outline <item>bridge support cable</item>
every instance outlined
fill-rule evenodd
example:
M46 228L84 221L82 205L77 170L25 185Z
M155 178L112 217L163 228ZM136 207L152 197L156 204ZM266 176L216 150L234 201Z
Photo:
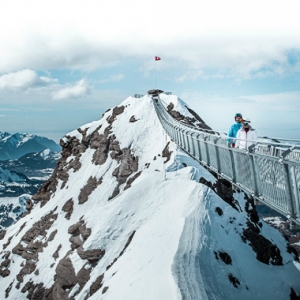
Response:
M300 146L294 146L292 147L259 141L247 151L235 148L228 148L227 143L226 136L214 131L209 133L185 124L174 119L167 111L160 99L158 95L153 95L152 98L157 115L164 129L176 144L203 165L207 167L239 188L252 195L256 201L257 200L276 210L294 222L300 225Z

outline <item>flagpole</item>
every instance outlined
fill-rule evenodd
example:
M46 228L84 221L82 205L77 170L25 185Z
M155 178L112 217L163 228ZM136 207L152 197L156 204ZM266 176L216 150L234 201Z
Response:
M156 89L156 58L155 60L155 66L154 79L154 89Z
M158 56L155 56L155 65L154 80L154 89L156 89L156 62L157 60L161 60L162 59Z

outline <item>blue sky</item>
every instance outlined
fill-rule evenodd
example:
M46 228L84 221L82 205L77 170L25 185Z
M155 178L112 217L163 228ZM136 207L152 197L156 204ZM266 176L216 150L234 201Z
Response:
M4 0L0 14L0 26L6 30L0 30L0 131L17 132L28 132L46 136L58 141L66 133L84 124L100 119L104 111L117 105L129 96L138 93L144 94L154 86L177 95L193 109L214 129L226 131L233 121L233 113L240 112L251 120L259 135L300 139L299 129L300 95L300 26L298 14L300 6L297 1L263 1L212 0L208 1L190 0L184 3L177 0L156 0L100 1L38 1L34 0L13 2ZM160 56L162 60L155 63L154 56Z

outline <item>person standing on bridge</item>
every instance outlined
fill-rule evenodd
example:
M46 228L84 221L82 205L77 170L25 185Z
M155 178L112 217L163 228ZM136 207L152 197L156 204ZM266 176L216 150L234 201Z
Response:
M248 150L248 147L254 144L257 139L257 135L255 131L250 125L250 121L243 121L242 126L242 128L237 132L236 141L236 145L235 143L236 148L247 150Z
M235 147L235 139L237 135L237 133L242 127L242 123L243 119L242 118L242 114L240 113L236 113L234 118L236 123L232 124L228 131L228 137L227 141L228 147Z

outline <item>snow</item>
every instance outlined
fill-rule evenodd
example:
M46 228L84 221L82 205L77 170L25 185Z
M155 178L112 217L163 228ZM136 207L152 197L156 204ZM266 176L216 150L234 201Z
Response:
M109 157L103 165L94 165L92 161L95 150L89 148L80 156L81 168L76 172L72 169L68 170L69 178L64 189L60 180L49 202L43 206L36 205L32 213L23 218L16 224L10 227L2 243L6 243L9 237L14 237L5 251L11 251L18 243L21 233L17 236L20 226L26 223L24 232L30 229L33 224L56 208L57 219L47 233L47 239L53 231L57 230L56 236L40 254L36 269L40 270L39 276L29 274L24 276L24 282L19 290L13 287L10 293L10 299L24 299L21 289L30 279L36 283L42 282L45 288L50 288L54 281L55 272L59 261L54 259L52 255L60 244L59 259L69 255L76 274L83 268L91 268L75 251L70 254L68 227L83 219L87 228L91 228L91 234L84 243L84 250L101 249L105 250L105 254L92 270L89 280L82 290L76 285L69 291L75 300L84 299L91 285L100 275L104 273L103 286L88 299L123 300L230 299L288 299L291 286L300 294L299 266L286 251L286 243L282 236L264 222L261 234L276 243L284 260L282 266L267 265L258 261L250 245L242 241L241 236L247 222L247 215L243 210L239 212L226 203L208 187L199 183L201 176L213 183L217 180L196 161L178 148L165 133L156 115L150 95L140 98L128 97L119 106L123 105L125 109L112 124L112 132L120 143L120 148L129 148L138 159L140 175L127 190L123 190L124 185L120 187L120 194L108 201L118 182L111 172L120 164ZM104 180L90 195L86 203L78 205L78 195L91 176ZM9 276L1 279L4 288L0 297L4 298L4 291L19 272L20 265L23 260L19 255L12 254L14 262L9 268L14 277ZM172 101L174 109L187 116L191 116L184 102L174 95L160 95L166 106ZM101 120L84 125L80 128L90 134L100 126L99 134L103 133L108 124L106 119L113 111L108 111ZM74 209L70 219L66 219L62 207L71 197L74 202ZM229 253L233 264L225 264L220 258L216 260L216 255L219 251ZM63 139L66 143L71 136L81 140L84 136L75 129ZM172 154L169 162L161 153L168 142ZM237 289L228 279L230 273L241 282ZM235 193L235 199L244 207L243 193ZM218 206L224 212L221 216L215 212ZM129 246L125 249L128 238L134 234ZM138 122L128 122L133 115ZM103 287L108 287L107 291L103 294Z

